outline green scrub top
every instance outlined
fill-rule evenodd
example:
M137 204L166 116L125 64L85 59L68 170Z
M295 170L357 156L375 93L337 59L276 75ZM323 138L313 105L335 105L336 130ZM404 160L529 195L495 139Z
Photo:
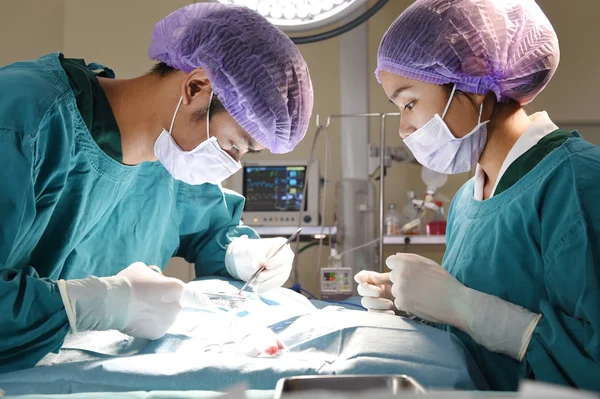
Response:
M61 55L59 59L68 79L76 100L78 110L87 128L98 145L105 153L118 162L122 162L122 154L121 137L118 125L104 91L98 81L97 77L114 78L114 71L97 64L86 65L83 59L71 59L65 58ZM100 72L96 73L93 71L101 68Z
M93 79L86 79L82 63L66 61L57 52L35 60L19 62L0 68L0 273L0 373L31 367L50 352L59 350L70 327L55 280L115 275L136 260L163 268L172 256L180 256L195 265L196 276L227 275L224 260L226 249L232 240L243 235L258 238L252 229L239 223L245 201L243 197L218 185L205 184L194 186L175 180L159 162L146 162L133 167L117 162L117 128ZM91 131L100 132L94 138Z
M501 178L493 195L499 194L511 187L533 169L551 152L562 145L565 141L574 136L573 133L559 129L545 136L532 147L513 162L507 169Z
M450 207L447 232L447 249L441 266L468 287L493 295L543 316L535 330L522 362L490 351L476 343L470 336L453 327L442 326L445 330L455 333L463 342L477 363L493 390L516 390L520 380L524 378L600 391L600 148L584 140L576 134L558 130L543 138L512 164L501 179L494 196L484 201L474 200L474 181L470 180L459 190Z

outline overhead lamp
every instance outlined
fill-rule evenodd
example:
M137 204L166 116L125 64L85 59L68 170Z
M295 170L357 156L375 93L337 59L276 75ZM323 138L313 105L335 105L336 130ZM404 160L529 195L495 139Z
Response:
M367 0L218 0L220 3L244 6L256 11L265 17L275 25L287 32L302 32L325 27L338 21L351 14L359 8L367 4Z

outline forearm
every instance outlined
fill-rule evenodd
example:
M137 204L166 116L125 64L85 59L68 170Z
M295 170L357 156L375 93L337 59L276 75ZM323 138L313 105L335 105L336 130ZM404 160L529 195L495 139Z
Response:
M18 270L12 269L0 269L0 306L3 310L0 314L0 373L32 367L47 354L60 349L69 330L69 324L59 291L56 283L45 279L40 279L32 267L25 267Z

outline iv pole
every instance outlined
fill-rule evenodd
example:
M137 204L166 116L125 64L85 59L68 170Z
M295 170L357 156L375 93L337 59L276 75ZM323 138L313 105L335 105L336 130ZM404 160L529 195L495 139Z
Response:
M379 201L379 213L380 233L379 256L379 272L383 273L384 269L383 264L384 264L383 255L384 254L383 241L385 232L384 219L384 189L385 185L384 172L385 162L384 164L385 152L385 138L386 118L389 116L400 116L400 113L385 113L381 114L380 129L380 179L379 192L380 196Z
M380 117L380 150L379 152L380 160L379 201L379 222L380 226L379 237L379 272L383 273L384 268L383 267L384 262L383 257L383 239L385 231L384 220L384 198L385 186L384 179L385 157L385 130L387 117L393 117L400 116L400 113L359 113L355 114L338 114L330 115L327 117L325 125L321 125L320 120L320 114L317 114L316 119L316 125L318 130L323 129L329 129L332 119L351 118L367 118Z

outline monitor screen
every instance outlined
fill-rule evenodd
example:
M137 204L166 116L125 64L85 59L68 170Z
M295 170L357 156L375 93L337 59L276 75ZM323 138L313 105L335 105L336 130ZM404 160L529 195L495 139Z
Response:
M290 211L297 212L300 210L306 175L307 166L248 166L243 168L243 194L246 198L246 201L244 210L248 212L273 212Z

